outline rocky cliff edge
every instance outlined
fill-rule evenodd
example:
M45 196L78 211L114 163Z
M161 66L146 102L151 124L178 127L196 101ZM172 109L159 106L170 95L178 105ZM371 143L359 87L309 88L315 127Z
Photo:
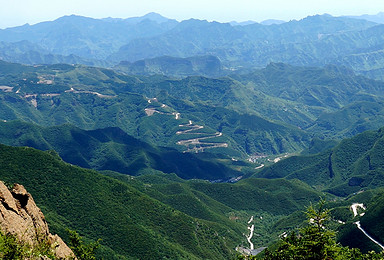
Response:
M58 235L52 235L49 231L48 225L42 212L36 205L32 197L22 185L16 184L10 191L4 183L0 181L0 228L3 233L9 233L15 236L20 241L33 247L42 240L46 241L51 245L57 259L74 259L75 257L72 251L63 241Z

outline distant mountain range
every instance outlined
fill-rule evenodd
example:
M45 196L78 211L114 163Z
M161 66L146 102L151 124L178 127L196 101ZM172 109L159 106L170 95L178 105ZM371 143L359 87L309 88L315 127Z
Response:
M158 36L133 40L126 45L122 46L118 52L110 57L114 59L124 59L132 61L140 59L168 55L183 57L203 54L209 52L217 56L224 62L232 64L250 65L251 61L255 65L264 66L270 62L287 62L294 63L293 58L299 59L295 65L304 65L304 62L313 64L310 58L318 60L319 56L313 57L313 51L321 51L317 45L324 45L325 37L334 37L341 33L352 31L359 32L375 25L375 23L349 18L337 18L327 15L310 17L297 21L293 21L274 26L269 26L258 24L252 24L245 26L237 26L233 27L228 24L224 24L191 19L180 23L172 29ZM308 57L301 61L301 55L308 52ZM331 58L332 53L323 52L328 56L320 58ZM339 44L339 39L337 42L328 44ZM353 41L351 47L355 46ZM285 53L285 58L281 52ZM282 57L279 61L277 57Z
M60 62L108 67L124 62L134 62L167 56L182 58L211 55L217 57L227 69L237 69L263 67L272 62L282 62L294 65L317 66L331 63L350 67L355 71L379 80L383 69L382 56L384 39L382 35L383 26L378 24L381 13L376 16L346 17L333 17L329 15L321 15L311 16L298 21L294 20L287 22L275 20L267 20L261 23L248 22L240 23L222 23L191 19L179 22L154 13L150 13L142 17L123 19L112 18L96 19L78 16L64 16L54 21L22 26L0 30L0 58L5 61L16 62L27 64L51 64ZM157 72L149 70L151 74Z
M153 13L139 18L117 19L95 19L73 15L69 16L65 16L51 22L43 22L32 26L28 25L0 30L0 38L2 42L15 43L22 41L27 41L34 45L39 47L52 54L61 55L72 55L79 56L86 59L104 59L117 50L123 45L135 38L148 37L158 35L176 26L178 22L174 20L167 19Z
M272 19L268 19L263 21L259 23L263 25L281 24L286 22L287 21ZM249 21L240 22L232 21L229 23L233 26L244 26L254 24L258 23L257 22L249 20Z
M260 24L265 25L269 25L278 24L276 25L284 23L287 21L272 19L268 19L266 20L265 20L261 22L260 23Z
M373 22L383 24L384 22L384 12L379 12L378 14L374 15L370 15L366 14L358 16L346 16L348 17L358 19L362 19Z

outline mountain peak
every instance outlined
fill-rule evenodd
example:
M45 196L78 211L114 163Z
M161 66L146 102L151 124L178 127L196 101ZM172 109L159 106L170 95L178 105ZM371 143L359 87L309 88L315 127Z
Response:
M276 25L281 24L286 22L284 20L268 19L269 20L265 20L261 22L260 23L260 24L265 25L271 25L276 24L278 24Z
M89 20L97 20L97 19L89 17L82 16L74 14L70 14L72 15L66 15L58 18L54 21L59 21L72 22L76 21L76 22ZM45 22L44 22L42 23L47 23Z
M156 21L161 21L165 22L165 21L169 20L169 19L159 14L154 12L150 12L143 16L143 18L144 18Z
M133 24L139 23L145 20L149 20L155 22L159 24L170 21L174 21L159 14L154 12L151 12L144 15L145 16L137 17L133 17L125 19L126 22L129 22Z
M321 14L320 16L320 14L312 15L306 17L300 20L304 20L319 21L323 21L329 19L336 18L331 15L326 13L325 14Z

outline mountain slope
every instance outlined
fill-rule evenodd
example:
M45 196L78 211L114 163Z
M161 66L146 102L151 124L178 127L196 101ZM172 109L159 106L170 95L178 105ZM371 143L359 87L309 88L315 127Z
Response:
M383 124L383 103L380 101L375 102L371 101L354 102L344 107L340 110L330 113L325 113L319 116L319 117L312 125L307 128L307 130L320 133L320 132L325 136L332 136L333 138L350 137L367 130L380 128Z
M377 196L373 198L371 202L367 205L367 210L362 218L361 216L361 224L367 232L369 234L375 239L381 243L382 244L384 243L384 239L382 236L384 229L384 224L381 216L383 215L384 209L383 193L382 192L377 195Z
M270 98L277 98L274 106L266 104L260 105L261 100L253 104L254 110L259 111L260 114L281 121L307 129L316 119L321 118L323 113L329 113L338 111L354 102L366 101L371 102L377 102L383 99L384 91L384 83L356 75L350 70L342 67L328 66L323 68L311 67L300 67L279 63L271 63L266 68L243 75L231 75L231 78L236 79L246 86L249 92L261 92ZM357 118L351 119L351 123L357 123ZM321 129L322 133L330 129ZM319 130L315 128L307 130ZM286 101L283 104L280 100ZM263 98L268 101L268 97Z
M203 76L216 77L224 74L221 62L217 57L208 55L203 56L197 56L185 58L180 58L167 56L159 57L137 61L132 63L126 62L121 62L113 68L117 71L135 75L153 75L155 74L171 76L188 76L199 75Z
M384 94L384 83L357 76L350 70L333 66L322 68L306 68L277 63L273 63L264 69L243 75L236 74L223 78L210 78L195 76L177 79L160 76L130 76L117 73L111 70L82 66L60 65L38 66L24 66L2 62L0 65L3 71L0 75L1 90L0 95L0 120L13 120L17 119L47 126L69 123L86 130L110 127L118 127L133 137L157 146L168 146L179 150L197 152L206 150L238 157L254 153L262 153L275 154L300 151L308 146L312 136L326 136L330 138L340 138L358 133L364 130L375 128L380 124L380 107ZM352 127L340 124L336 127L332 127L332 115L345 115L345 111L350 111L349 123Z
M88 59L104 59L123 45L135 38L147 37L157 35L174 27L178 22L165 18L159 19L159 15L149 14L140 18L132 19L96 19L73 15L59 18L54 21L40 23L33 25L26 25L17 27L4 29L0 30L0 38L5 42L11 42L28 41L35 44L46 51L52 54L69 55L74 55ZM40 61L31 59L34 65Z
M332 193L338 196L346 196L364 189L381 187L384 183L382 153L383 155L383 129L376 131L368 131L358 135L350 139L345 139L338 145L331 150L316 155L298 156L293 156L264 169L254 176L268 178L278 178L299 179L318 189Z
M135 179L131 179L124 176L113 174L111 176L133 185L141 191L159 200L164 203L185 213L192 216L198 216L206 220L222 223L226 223L234 221L242 227L242 233L246 228L246 224L252 216L254 216L255 232L260 235L252 239L254 245L260 247L265 246L278 237L280 230L276 232L272 227L279 219L308 205L308 201L317 201L320 194L316 192L308 186L298 181L255 179L245 179L234 184L222 183L214 184L199 180L195 180L185 181L175 178L170 175L163 176L159 175L142 175ZM248 244L243 236L242 243Z
M228 24L222 24L214 22L210 23L206 21L194 20L183 21L174 28L161 35L150 38L133 40L122 48L111 58L132 61L159 56L170 55L181 57L203 55L208 52L231 64L243 64L257 63L253 65L264 66L271 62L286 62L295 64L306 65L321 57L315 53L322 49L315 45L316 51L310 48L306 50L309 55L303 55L301 46L295 45L316 43L320 34L331 35L347 31L360 31L376 24L367 21L347 18L338 18L327 15L308 17L299 21L293 21L279 25L268 26L259 24L232 27ZM285 56L281 55L281 50L285 50ZM317 57L309 57L312 55Z
M231 163L220 163L223 159L220 160L213 157L195 156L194 154L177 152L177 150L151 146L128 135L119 128L109 128L85 131L68 124L51 127L41 127L33 124L17 121L0 122L0 142L4 144L15 146L27 146L42 150L55 150L66 162L83 167L99 170L110 170L131 175L137 175L149 172L161 171L165 173L174 173L183 178L188 179L195 178L215 180L216 179L228 179L243 174L238 170L233 169Z
M61 161L60 157L28 148L14 148L0 145L0 178L9 183L17 182L22 183L34 196L36 202L41 208L46 216L53 231L57 233L65 239L65 228L75 229L81 234L93 240L101 238L104 253L109 254L108 258L111 259L115 256L139 258L160 258L164 257L197 259L202 258L221 259L226 258L231 254L235 241L242 234L236 234L230 227L190 217L163 204L138 191L133 187L95 172L71 166Z
M104 19L95 19L73 15L59 18L54 21L40 23L35 25L27 25L0 30L0 37L5 45L17 47L16 53L1 47L0 53L3 60L32 64L66 62L105 66L125 61L133 62L166 56L172 56L176 58L211 55L218 57L226 67L232 70L263 67L272 62L282 62L302 66L322 66L329 63L349 66L355 71L371 77L382 79L382 63L383 25L364 20L345 17L333 17L329 15L320 15L310 16L298 21L294 20L286 23L267 25L254 23L242 26L233 26L227 23L211 22L191 19L180 23L153 13L144 16L125 19L108 18Z
M250 179L242 181L237 184L213 184L202 181L184 181L173 175L144 175L137 178L110 172L111 178L94 171L84 169L64 163L53 151L45 152L26 147L17 148L0 145L0 178L7 183L21 182L30 192L46 217L52 231L67 239L66 228L76 230L84 237L91 240L102 239L99 257L111 259L123 259L140 258L155 259L164 257L182 259L227 259L234 255L234 246L244 242L245 238L242 234L246 228L246 223L251 215L264 216L265 220L260 219L255 225L257 230L267 235L257 243L261 245L268 243L272 237L268 230L274 220L279 219L279 215L286 215L308 204L308 200L317 200L319 194L299 181ZM250 203L245 203L247 198L251 199ZM280 204L281 208L275 207Z
M111 55L110 59L117 61L127 60L128 61L135 61L143 59L169 55L179 57L186 57L198 55L205 55L206 50L218 48L222 48L227 44L235 40L240 40L245 34L229 24L224 24L216 22L210 22L192 19L181 22L174 28L157 37L153 37L134 40L123 46L115 54Z
M26 64L56 64L60 63L73 64L82 64L91 66L108 67L110 63L106 61L99 60L93 59L86 59L72 54L68 55L53 54L38 45L25 40L21 41L11 43L2 41L0 43L0 59L4 61L21 63Z
M3 86L0 95L0 119L5 120L18 119L44 125L55 125L70 123L87 130L117 126L134 137L158 146L167 146L183 150L195 151L203 149L212 149L212 151L225 153L235 156L241 156L255 151L273 153L302 150L309 141L308 135L295 127L264 119L250 110L243 110L260 97L249 94L248 89L230 78L214 79L199 77L191 77L177 80L159 76L147 77L128 76L116 73L110 70L80 66L56 65L34 67L3 63L5 70L0 79ZM250 133L251 139L245 139L245 132ZM267 101L270 105L273 101Z

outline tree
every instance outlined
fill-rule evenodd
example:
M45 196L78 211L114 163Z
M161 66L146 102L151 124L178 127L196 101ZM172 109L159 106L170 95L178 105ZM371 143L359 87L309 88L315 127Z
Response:
M55 259L55 254L52 246L45 237L38 237L31 245L22 240L20 240L14 235L8 232L4 233L5 232L0 231L0 259L4 260L31 259Z
M75 231L71 230L68 230L69 234L70 234L69 239L69 246L72 250L77 258L80 260L94 260L96 259L95 255L95 251L100 245L100 239L96 242L91 243L87 244L84 243L81 236Z

